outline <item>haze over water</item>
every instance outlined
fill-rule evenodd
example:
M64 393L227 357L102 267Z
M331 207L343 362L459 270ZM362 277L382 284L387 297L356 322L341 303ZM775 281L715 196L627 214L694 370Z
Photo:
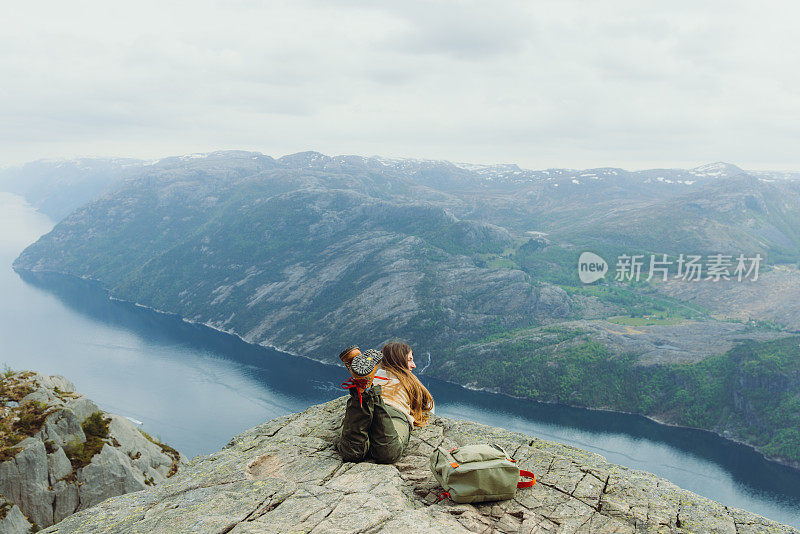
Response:
M124 302L110 301L98 285L69 276L16 274L10 265L23 248L51 229L54 223L36 211L18 196L0 192L0 361L15 369L29 369L48 374L62 374L104 409L143 422L143 428L190 456L218 451L233 436L264 421L345 394L338 386L348 375L342 367L328 366L244 343L238 338ZM721 502L800 527L800 472L766 461L750 449L705 432L662 426L640 417L528 402L464 389L438 381L424 379L435 398L437 414L468 419L575 446L601 454L611 462L655 473L682 487Z

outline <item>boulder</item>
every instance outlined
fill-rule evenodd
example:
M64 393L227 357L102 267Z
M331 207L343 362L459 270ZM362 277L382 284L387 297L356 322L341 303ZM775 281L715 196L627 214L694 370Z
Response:
M24 515L18 506L7 501L3 495L0 495L0 533L7 534L30 534L32 525Z
M48 458L44 443L40 440L29 438L19 444L24 448L15 457L0 464L0 493L4 494L8 500L19 506L25 515L40 526L45 526L53 524L53 497L50 490Z
M116 447L106 444L98 455L93 457L91 463L82 469L77 475L80 509L85 509L104 500L108 497L145 489L143 473L133 466L130 458Z

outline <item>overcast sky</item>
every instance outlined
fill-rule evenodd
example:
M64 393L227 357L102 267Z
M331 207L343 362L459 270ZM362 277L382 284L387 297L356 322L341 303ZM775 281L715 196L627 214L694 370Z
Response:
M275 156L306 150L328 153L427 158L484 163L514 162L529 168L619 166L632 169L662 166L687 167L721 159L749 169L800 169L800 45L797 2L680 2L604 1L441 2L431 1L259 2L246 0L173 2L72 1L10 3L0 21L0 166L41 158L89 155L151 158L221 149L251 149Z

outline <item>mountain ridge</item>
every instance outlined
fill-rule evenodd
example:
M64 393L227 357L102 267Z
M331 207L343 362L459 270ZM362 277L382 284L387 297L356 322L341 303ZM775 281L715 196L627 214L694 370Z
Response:
M592 190L575 185L586 194L548 193L549 188L492 184L450 164L402 170L363 158L333 158L311 152L281 162L238 151L228 163L223 152L209 158L175 158L78 209L20 255L13 265L19 270L62 272L99 281L111 295L239 335L243 339L326 362L353 339L373 347L395 338L410 340L417 351L434 354L430 374L533 399L583 406L612 406L743 439L791 465L800 460L800 440L791 411L791 391L763 399L729 384L743 372L795 377L794 346L776 344L791 334L747 318L728 321L688 302L660 294L661 287L608 282L584 287L576 278L577 257L583 246L609 259L620 252L679 253L685 247L710 253L722 245L792 257L800 243L794 185L775 186L745 175L718 179L691 197L660 197L661 187L684 187L678 184L655 185L648 195L620 186ZM756 319L790 323L796 319L786 299L783 309L759 309ZM800 292L800 284L785 271L774 268L762 283L790 283L781 292ZM584 383L616 384L623 375L632 383L666 382L654 388L593 388ZM780 349L779 367L769 367L767 350ZM749 338L758 345L742 353L733 350ZM529 384L520 383L518 376L534 376ZM718 189L740 184L723 195ZM679 386L689 380L696 391ZM746 383L764 383L748 375ZM721 299L714 291L705 301Z

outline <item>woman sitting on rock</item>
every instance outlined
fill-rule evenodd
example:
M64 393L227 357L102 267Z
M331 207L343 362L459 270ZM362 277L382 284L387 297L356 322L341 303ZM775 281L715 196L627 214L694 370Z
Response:
M381 351L370 349L362 353L357 346L348 347L339 356L353 376L342 386L351 390L347 402L340 437L335 446L345 461L357 462L363 460L369 453L377 463L394 463L401 457L409 441L413 427L427 424L428 414L433 411L434 405L432 395L412 372L415 367L412 349L406 343L394 342L384 346ZM382 382L373 384L374 379Z

